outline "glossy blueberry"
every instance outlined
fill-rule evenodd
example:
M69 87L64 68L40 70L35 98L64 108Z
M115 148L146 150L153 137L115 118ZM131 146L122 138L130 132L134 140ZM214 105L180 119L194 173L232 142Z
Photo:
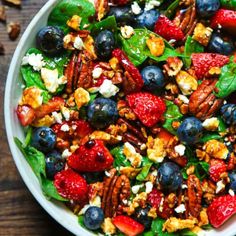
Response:
M108 15L110 16L114 16L116 19L116 23L117 21L118 26L130 25L131 26L135 24L135 18L131 10L131 7L129 6L126 6L122 7L111 7Z
M46 174L49 179L53 179L56 173L57 173L64 169L65 165L65 159L63 159L59 151L54 150L51 152L47 153L45 158L46 168Z
M158 11L155 9L150 9L152 10L144 11L139 15L135 18L136 20L137 27L146 28L150 30L153 30L155 24L160 15L159 11Z
M95 230L99 229L104 219L104 214L102 209L98 207L94 206L92 206L87 209L84 215L84 225L90 230Z
M179 138L181 142L191 145L192 144L197 143L202 135L203 129L201 121L194 117L191 117L187 118L182 122L177 131L178 138Z
M222 106L221 111L220 109L221 116L224 122L228 125L236 125L236 104L224 104L226 105Z
M88 120L92 126L98 129L102 129L110 125L111 124L115 123L118 118L118 113L117 109L116 104L117 103L112 100L107 98L96 98L90 105L89 104L87 116L88 114Z
M166 162L162 164L161 165L158 170L157 175L157 183L160 184L161 188L166 191L171 192L173 192L177 190L181 187L183 180L182 175L180 171L180 169L178 165L172 162Z
M164 87L165 83L164 75L162 71L159 67L155 66L148 66L144 68L143 68L141 72L142 77L144 81L144 88L147 90L151 91L162 88Z
M228 174L228 175L230 179L229 189L232 189L236 194L236 172L232 172Z
M220 0L196 0L196 6L197 12L200 17L207 18L211 16L219 9L220 5Z
M36 43L38 48L46 54L50 55L54 55L58 54L62 51L63 47L63 42L64 34L62 30L61 31L58 27L50 26L46 26L39 31L36 37Z
M134 219L140 223L145 226L145 229L149 229L151 227L152 219L152 218L148 216L148 212L149 212L151 207L150 206L146 206L148 207L142 208L140 207L136 209L134 217Z
M99 182L103 182L105 174L104 176L104 172L87 172L82 174L88 184L95 183L99 181Z
M40 127L34 129L32 134L31 145L37 149L42 152L47 153L53 150L56 143L56 135L52 129L48 127Z
M98 58L102 60L106 60L110 58L112 52L115 47L115 41L114 36L112 32L108 30L104 30L99 33L95 39L95 47Z
M234 50L234 46L233 42L229 38L223 37L222 38L222 34L216 33L215 32L212 36L208 45L208 49L210 52L222 54L227 55L231 55Z

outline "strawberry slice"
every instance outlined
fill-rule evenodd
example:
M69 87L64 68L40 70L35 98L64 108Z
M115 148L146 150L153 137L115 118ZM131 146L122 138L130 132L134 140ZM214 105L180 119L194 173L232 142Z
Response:
M223 9L219 9L212 18L211 21L211 28L215 29L216 28L224 28L222 29L232 32L230 33L235 33L236 25L236 11Z
M94 172L103 171L111 166L113 162L113 158L109 151L104 145L103 141L99 140L91 140L86 143L85 144L80 146L68 159L68 165L72 168L78 171L85 172Z
M60 172L55 175L54 184L59 194L63 197L68 199L77 201L82 202L86 201L88 197L88 186L84 178L82 177L77 173L70 169L68 169Z
M27 105L18 105L17 110L16 109L17 116L19 120L22 125L23 126L27 126L31 124L34 120L36 116L35 111L31 106Z
M210 165L209 171L210 177L214 182L218 182L220 179L221 174L225 172L226 172L227 168L227 167L224 161L222 160L215 159L211 159L210 164Z
M209 73L210 69L214 68L215 67L222 67L229 62L229 57L228 57L224 55L212 53L193 53L192 56L193 67L194 67L196 75L198 79L208 78L212 76Z
M162 37L167 40L167 41L172 40L180 41L184 39L184 34L181 29L177 26L169 19L166 16L162 15L158 18L158 19L155 24L154 31L154 32Z
M140 234L144 231L145 227L141 224L130 217L122 215L120 215L115 217L114 217L112 221L115 226L123 233L128 236L135 236Z
M166 106L164 101L159 97L147 92L137 92L139 93L135 93L128 95L126 97L128 104L133 111L144 125L148 127L151 127L157 123L161 118L166 109Z
M221 196L217 198L215 198L209 207L208 206L207 212L210 223L214 226L212 227L218 228L234 214L236 213L236 196L226 195L225 196Z

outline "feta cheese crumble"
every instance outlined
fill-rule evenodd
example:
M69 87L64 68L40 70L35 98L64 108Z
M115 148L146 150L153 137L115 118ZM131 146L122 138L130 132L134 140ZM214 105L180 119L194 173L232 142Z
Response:
M119 91L119 88L117 86L113 85L111 80L105 79L99 89L99 93L103 95L105 98L109 98L116 95Z
M32 66L35 71L40 71L46 64L44 60L43 61L43 57L42 54L37 54L33 53L31 54L27 54L27 55L23 57L21 65L28 65Z
M141 12L142 11L140 6L139 6L137 2L133 2L131 6L131 8L132 12L136 15L139 15Z
M79 36L77 36L74 41L74 45L73 43L74 48L79 49L77 50L82 50L84 46L84 44L82 40Z
M147 2L146 2L145 6L144 11L148 11L156 7L160 6L161 2L160 4L160 1L156 0L151 0Z
M103 71L102 68L99 67L95 68L92 72L92 76L94 79L98 79L101 75Z
M185 152L186 147L182 144L180 144L174 147L175 152L176 152L181 156L183 156Z
M184 204L180 204L179 206L175 208L175 212L178 213L182 213L186 211L185 205Z
M122 26L121 29L121 33L123 38L128 39L132 36L135 32L133 28L133 27L125 25L126 26Z

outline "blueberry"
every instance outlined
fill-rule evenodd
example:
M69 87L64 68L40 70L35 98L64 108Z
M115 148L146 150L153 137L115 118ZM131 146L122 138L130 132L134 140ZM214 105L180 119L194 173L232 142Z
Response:
M190 145L198 142L202 135L203 129L201 121L194 117L190 117L188 118L187 118L182 122L177 131L178 138L184 143L188 144Z
M117 21L118 26L130 25L131 26L135 24L135 19L130 6L126 6L122 7L111 7L108 15L110 16L114 16L116 19L116 23Z
M39 31L36 37L36 43L38 48L46 54L51 55L56 55L60 53L62 51L63 47L63 41L64 35L63 31L58 28L59 27L50 26L46 26Z
M196 6L197 12L200 17L207 18L211 16L219 9L220 5L220 0L196 0Z
M115 123L118 118L118 113L117 109L116 104L117 103L112 100L107 98L96 98L90 105L89 104L87 116L88 114L88 120L93 127L98 129L102 129L110 125L111 124Z
M222 38L222 34L217 33L213 33L212 36L208 45L208 51L221 54L228 55L232 54L234 50L234 46L233 42L229 38L223 37Z
M234 172L232 172L228 174L230 179L229 189L232 189L236 194L236 173Z
M111 54L113 50L115 47L115 40L114 36L112 32L108 30L104 30L99 33L95 39L95 47L98 58L102 60L108 60L111 56Z
M95 230L99 229L104 219L104 214L102 209L98 207L94 206L92 206L87 209L84 215L84 225L90 230Z
M103 182L104 178L105 177L104 172L87 172L82 174L88 184L99 182Z
M177 190L181 187L183 181L179 166L176 164L172 162L165 162L159 167L157 175L157 183L160 184L161 187L164 191L173 192Z
M146 206L148 207L142 208L140 207L136 209L134 217L134 219L140 223L145 226L145 229L149 229L151 227L152 219L152 218L148 216L148 212L149 212L151 207L150 206Z
M222 107L220 111L223 121L228 125L236 125L236 104L227 104L223 106Z
M165 84L164 77L162 70L159 67L155 66L148 66L144 68L143 68L141 72L142 77L144 81L144 88L147 90L152 91L158 89L163 88Z
M34 129L32 134L31 145L40 151L45 153L49 152L53 150L56 143L56 135L52 129L48 127L41 127Z
M46 174L49 179L53 179L56 173L57 173L64 169L65 165L65 161L62 157L59 151L54 150L46 154L45 162L46 164Z
M155 24L160 15L159 11L158 11L155 9L150 9L152 10L144 11L139 15L135 18L136 20L137 27L146 28L150 30L153 30Z

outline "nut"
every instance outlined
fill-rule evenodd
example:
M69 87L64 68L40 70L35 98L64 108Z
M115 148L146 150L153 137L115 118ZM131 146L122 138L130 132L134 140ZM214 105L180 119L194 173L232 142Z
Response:
M141 165L142 157L140 154L136 152L135 148L130 143L126 142L125 141L124 146L123 153L130 162L133 167L136 168L140 166Z
M109 9L108 0L96 0L94 1L96 12L96 17L99 22L104 16L105 16Z
M77 106L78 111L82 106L87 105L90 100L90 96L88 92L84 89L83 88L79 88L75 90L74 95L75 102Z
M149 39L147 39L146 43L149 49L151 54L156 57L158 57L162 55L163 55L165 48L165 44L162 38L156 36L152 34L151 34Z
M112 235L116 233L116 228L113 224L111 218L107 217L108 218L105 218L103 223L102 223L101 227L103 231L106 235Z
M6 17L5 6L0 6L0 21L5 22L6 22Z
M202 23L198 23L195 28L194 30L193 39L195 40L204 46L207 46L210 40L213 30L209 27L205 27Z
M5 51L3 44L0 42L0 55L4 55L4 51Z
M7 27L7 31L10 39L14 41L15 40L17 39L20 33L21 29L21 27L19 23L15 22L10 22Z
M72 18L67 21L67 25L71 28L77 31L78 30L80 30L80 24L82 19L81 17L77 15L73 15Z
M4 2L12 4L16 6L21 6L21 0L4 0Z
M120 30L121 30L122 37L126 39L132 38L130 37L135 33L133 27L125 25L126 26L122 26Z
M163 66L163 67L166 72L168 76L176 76L180 71L183 66L183 64L182 60L181 60L177 57L170 57L168 58L167 58L166 62L168 63Z

